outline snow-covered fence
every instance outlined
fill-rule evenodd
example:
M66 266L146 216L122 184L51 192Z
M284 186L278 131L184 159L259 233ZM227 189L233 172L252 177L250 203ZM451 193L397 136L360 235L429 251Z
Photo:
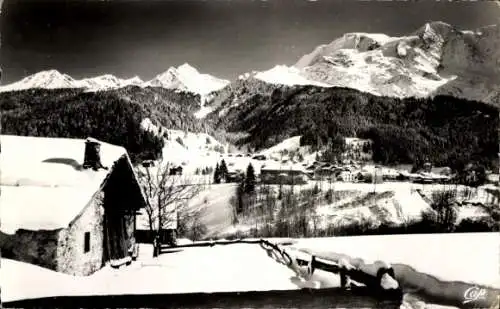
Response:
M171 249L176 250L180 248L197 247L211 247L217 245L246 244L259 244L267 253L269 257L286 266L295 272L301 280L308 281L314 284L314 274L317 269L339 275L343 283L342 288L351 288L349 282L354 281L364 285L372 291L376 291L376 293L382 299L402 300L402 291L398 283L395 278L394 271L388 263L383 263L377 266L377 271L363 269L351 265L348 261L340 259L339 261L317 257L314 255L298 255L291 250L287 250L284 246L292 244L292 242L282 241L279 245L264 239L237 239L233 240L209 241L181 245ZM168 253L168 250L162 250L162 253Z

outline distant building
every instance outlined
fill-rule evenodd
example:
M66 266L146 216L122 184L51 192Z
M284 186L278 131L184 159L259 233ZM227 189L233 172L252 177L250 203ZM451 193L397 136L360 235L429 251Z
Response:
M296 184L305 184L310 179L310 175L307 174L305 170L299 167L291 166L282 166L281 168L278 166L273 166L271 167L262 167L260 173L260 178L262 183L267 184L285 184L289 185Z
M383 171L379 168L371 166L365 166L361 171L356 174L356 180L360 182L369 183L382 183L384 180L384 175Z
M337 180L339 180L345 182L354 182L357 178L357 174L355 174L349 171L343 171L337 176Z
M318 179L334 178L339 175L340 171L340 169L332 166L325 166L321 167L318 167L314 172L315 178Z
M126 150L121 147L90 139L86 141L79 139L27 137L1 135L0 139L3 147L0 158L1 178L0 212L2 221L0 227L0 246L3 257L34 264L61 272L73 275L88 275L99 269L108 262L114 263L130 262L130 251L134 246L135 221L136 211L145 205L145 200Z

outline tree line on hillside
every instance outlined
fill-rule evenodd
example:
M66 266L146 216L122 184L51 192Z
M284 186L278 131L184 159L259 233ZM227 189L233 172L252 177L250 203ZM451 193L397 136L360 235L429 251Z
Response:
M76 90L55 90L33 89L19 92L0 94L0 104L3 126L2 134L6 134L26 136L52 137L85 138L90 136L109 143L122 146L126 148L133 162L138 162L145 159L155 159L159 157L164 144L163 139L141 128L141 121L146 115L143 108L139 105L125 101L116 96L105 93L86 93Z
M118 89L110 90L109 93L140 105L144 108L146 114L154 121L159 122L164 128L194 132L212 132L211 127L193 116L200 109L200 96L186 92L181 92L171 89L167 89L159 87L147 87L143 88L136 86L130 86Z
M375 161L384 164L406 164L428 159L435 165L459 166L466 162L480 162L483 166L491 167L497 164L499 112L498 108L479 102L474 102L448 96L438 96L431 98L409 98L403 99L377 96L345 88L322 88L312 86L278 87L271 92L253 94L244 103L230 109L221 120L212 119L218 129L224 128L230 132L244 132L248 134L238 141L242 144L249 144L253 148L260 149L269 147L291 136L299 135L303 136L303 144L314 146L327 144L330 139L337 136L368 138L374 140L373 153Z
M0 93L0 110L2 114L3 134L49 137L85 138L91 136L100 140L125 147L135 163L145 159L158 159L164 144L163 136L157 136L142 129L140 123L145 118L149 118L167 128L196 132L202 132L209 130L197 119L193 115L199 106L197 102L198 97L187 93L178 93L172 90L160 88L143 88L131 86L124 88L106 91L92 92L85 92L80 89L31 89L20 91Z
M322 155L317 155L316 160L325 162L336 163L341 159L342 154L346 151L347 145L344 137L337 133L330 136L326 138L326 145L322 137L315 135L310 132L306 132L300 139L300 146L311 146L311 151L319 151Z

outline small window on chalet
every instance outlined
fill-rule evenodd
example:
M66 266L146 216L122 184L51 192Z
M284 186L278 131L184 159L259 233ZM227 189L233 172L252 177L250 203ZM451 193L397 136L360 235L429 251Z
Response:
M84 253L86 253L90 251L90 232L85 232L84 237Z

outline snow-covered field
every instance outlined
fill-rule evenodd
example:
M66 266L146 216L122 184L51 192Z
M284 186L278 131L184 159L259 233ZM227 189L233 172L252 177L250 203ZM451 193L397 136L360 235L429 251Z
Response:
M101 295L124 294L151 294L203 292L244 291L256 291L298 289L297 285L290 281L293 272L277 263L268 257L264 250L257 245L243 245L218 246L211 248L192 248L184 249L178 252L165 254L156 259L152 258L152 248L146 245L141 247L139 260L128 267L113 269L108 266L88 277L75 277L59 273L36 266L7 259L2 259L1 277L2 299L5 302L23 299L63 295Z
M200 222L207 228L205 237L213 237L231 226L234 218L233 207L231 204L231 199L235 195L236 189L236 184L229 183L227 184L221 184L213 185L208 189L203 191L196 197L189 201L188 208L196 210L197 209L201 210L200 217Z
M0 272L0 281L2 288L2 298L4 302L41 297L66 295L158 294L200 292L290 290L302 288L304 284L293 271L271 259L259 245L247 244L235 244L231 245L194 248L182 248L152 259L152 248L148 245L141 246L139 259L130 266L114 269L107 266L89 277L75 277L59 273L36 266L3 258ZM347 237L306 239L297 239L291 248L287 249L293 255L296 250L306 251L336 259L340 254L353 264L360 265L360 257L366 267L379 260L390 263L396 269L396 277L404 284L425 288L426 281L418 282L418 277L404 277L411 274L403 271L408 266L414 269L417 274L431 275L443 284L442 289L455 287L453 281L459 281L473 285L500 288L500 283L497 271L500 239L496 233L473 233L469 234L401 235ZM312 280L319 281L321 288L339 286L338 276L320 271Z

